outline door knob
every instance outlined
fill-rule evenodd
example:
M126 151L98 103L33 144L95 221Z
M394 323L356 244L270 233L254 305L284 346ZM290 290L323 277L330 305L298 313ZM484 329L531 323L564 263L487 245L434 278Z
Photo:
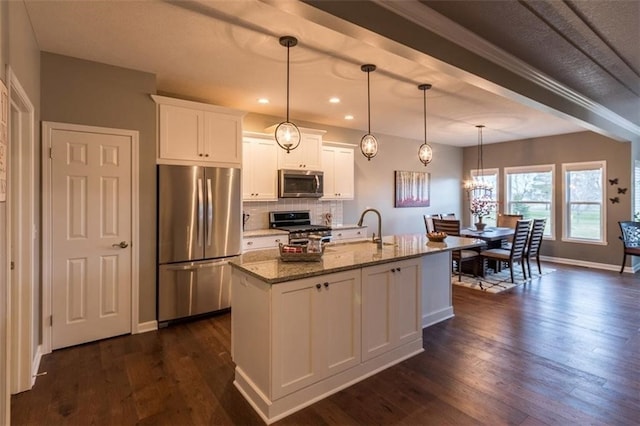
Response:
M123 248L123 249L128 247L128 243L125 241L121 241L120 243L116 243L112 244L112 247L117 248Z

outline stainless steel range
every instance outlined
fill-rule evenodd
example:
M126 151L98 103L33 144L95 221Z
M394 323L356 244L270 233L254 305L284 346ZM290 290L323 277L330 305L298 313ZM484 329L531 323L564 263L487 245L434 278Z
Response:
M278 211L269 213L269 224L270 228L284 230L289 232L289 244L307 244L310 235L320 236L322 242L329 242L331 239L331 227L320 225L311 225L310 211L305 210L303 211Z

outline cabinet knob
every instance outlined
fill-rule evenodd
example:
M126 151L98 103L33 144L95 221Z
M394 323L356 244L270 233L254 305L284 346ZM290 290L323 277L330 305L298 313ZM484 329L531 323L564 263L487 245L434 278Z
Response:
M401 270L400 266L399 268L398 266L397 271L400 272Z
M328 282L324 282L324 287L327 288L328 288L329 284Z
M201 157L204 155L201 153L197 154Z
M205 157L209 157L209 154L205 154Z
M253 241L249 241L248 240L247 245L253 245Z
M276 239L275 242L278 243L281 241L280 239Z
M395 273L396 269L394 268L392 268L391 271L393 273Z
M317 283L319 284L316 284L316 288L319 289L321 289L321 284Z

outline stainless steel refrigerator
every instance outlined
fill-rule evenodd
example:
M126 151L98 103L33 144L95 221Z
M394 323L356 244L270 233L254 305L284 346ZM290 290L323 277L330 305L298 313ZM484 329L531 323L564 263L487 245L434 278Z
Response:
M190 166L158 165L158 293L157 306L158 320L161 325L166 325L168 321L216 311L230 307L231 266L227 263L241 252L241 169Z

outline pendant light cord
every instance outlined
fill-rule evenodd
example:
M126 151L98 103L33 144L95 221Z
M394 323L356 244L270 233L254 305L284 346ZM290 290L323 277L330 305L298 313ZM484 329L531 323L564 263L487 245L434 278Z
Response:
M483 156L483 145L482 130L484 126L485 125L479 125L475 127L479 128L478 129L478 150L477 167L480 179L484 184Z
M424 110L423 108L424 116L424 139L425 145L427 142L427 130L426 111L427 106L426 99L426 87L423 91L424 105Z
M287 63L286 84L286 95L287 99L286 106L286 121L289 122L289 86L290 80L289 71L290 65L289 67L290 59L290 47L288 43L287 45Z
M370 114L370 71L367 71L367 83L368 91L367 89L368 95L368 134L370 134L371 133L370 128L370 121L371 123Z

